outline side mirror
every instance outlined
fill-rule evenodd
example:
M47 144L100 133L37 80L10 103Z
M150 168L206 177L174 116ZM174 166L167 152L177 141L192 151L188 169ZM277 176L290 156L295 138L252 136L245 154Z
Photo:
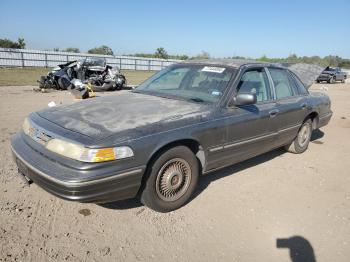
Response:
M254 104L257 102L257 98L256 94L252 93L241 93L232 98L229 104L229 106L247 105Z

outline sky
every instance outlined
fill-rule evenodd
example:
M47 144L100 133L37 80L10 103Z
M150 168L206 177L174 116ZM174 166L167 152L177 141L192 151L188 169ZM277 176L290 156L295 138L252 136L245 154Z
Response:
M84 52L91 48L103 45L110 46L116 55L140 53L154 53L156 48L164 47L169 54L185 54L191 57L206 50L212 57L244 56L254 58L264 55L270 57L286 57L291 54L313 56L339 55L344 58L350 58L350 0L296 0L292 1L274 0L227 1L221 0L210 1L204 0L174 0L170 1L164 0L132 0L116 1L108 0L98 1L80 0L40 1L0 0L0 37L15 40L20 37L24 38L28 48L47 50L57 48L77 47Z

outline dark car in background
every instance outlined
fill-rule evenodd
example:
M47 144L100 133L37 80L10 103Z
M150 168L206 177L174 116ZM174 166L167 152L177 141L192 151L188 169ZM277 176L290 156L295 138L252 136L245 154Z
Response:
M344 84L347 77L347 73L342 71L341 70L339 67L335 68L327 67L318 77L316 80L317 83L323 82L334 83L337 81L341 81Z
M208 173L283 146L290 152L301 153L307 150L312 131L327 124L332 115L330 98L322 93L309 93L300 79L291 71L276 64L229 60L206 60L175 64L157 73L134 90L121 92L118 96L101 97L68 105L45 109L31 114L25 119L22 130L13 137L11 144L15 160L21 174L56 196L69 200L100 203L107 202L139 196L143 204L157 211L166 212L179 208L189 200L196 187L200 175Z

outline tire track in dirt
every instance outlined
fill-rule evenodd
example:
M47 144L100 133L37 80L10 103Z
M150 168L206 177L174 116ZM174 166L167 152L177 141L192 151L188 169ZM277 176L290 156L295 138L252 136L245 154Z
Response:
M33 232L33 228L35 227L37 221L40 208L39 209L41 201L40 199L36 202L30 225L29 230L27 237L30 238L31 238L32 242L34 239L32 237ZM32 256L32 252L28 251L29 261L33 261ZM36 257L38 254L38 250L36 253Z

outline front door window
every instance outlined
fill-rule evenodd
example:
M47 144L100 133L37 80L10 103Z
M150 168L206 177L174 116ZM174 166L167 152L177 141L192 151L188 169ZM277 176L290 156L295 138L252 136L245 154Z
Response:
M243 93L252 93L256 94L257 98L257 102L261 102L271 100L271 95L269 83L265 70L262 68L258 69L255 69L247 71L244 73L239 83L237 88L237 92L238 94Z

